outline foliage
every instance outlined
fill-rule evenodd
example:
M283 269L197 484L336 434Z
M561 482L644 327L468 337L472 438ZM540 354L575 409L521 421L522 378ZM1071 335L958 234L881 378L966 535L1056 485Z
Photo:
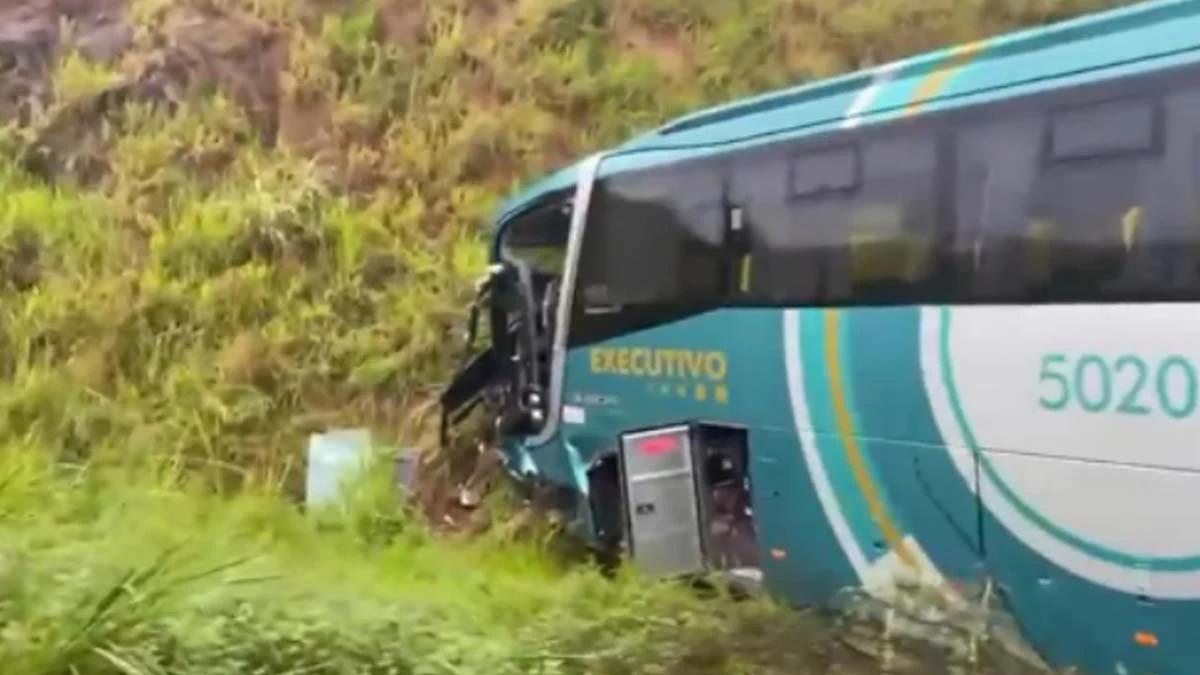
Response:
M773 672L820 672L787 669L816 652L785 639L822 630L811 616L785 613L759 602L707 604L681 588L641 583L627 574L610 581L588 568L570 567L533 545L496 535L430 544L430 534L379 491L356 496L348 511L303 515L268 495L249 491L222 499L203 489L178 485L178 474L91 468L63 473L33 447L3 446L0 474L0 656L7 673L93 675L291 673L563 674L591 672L734 673L769 660ZM742 635L746 643L713 650L718 634Z
M7 160L0 172L0 422L11 436L38 442L66 457L167 457L205 471L221 485L249 473L292 483L303 435L327 425L362 424L420 446L429 439L429 401L457 356L458 328L474 278L483 269L485 224L498 198L518 181L697 106L1099 6L1103 0L888 1L849 5L833 0L729 0L707 3L576 0L449 0L323 3L276 0L136 1L126 9L137 30L122 57L113 63L90 63L75 49L63 50L47 77L55 84L46 109L3 137Z

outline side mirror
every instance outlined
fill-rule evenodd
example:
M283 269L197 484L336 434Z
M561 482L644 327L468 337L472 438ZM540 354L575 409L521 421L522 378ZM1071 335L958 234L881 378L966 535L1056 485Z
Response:
M488 268L485 274L480 277L475 283L475 290L477 294L481 293L489 287L505 270L505 265L502 263L492 263Z

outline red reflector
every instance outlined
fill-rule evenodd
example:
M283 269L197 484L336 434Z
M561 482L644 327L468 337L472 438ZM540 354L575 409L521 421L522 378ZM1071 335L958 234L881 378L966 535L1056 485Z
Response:
M679 447L678 440L672 436L661 436L646 439L641 441L639 445L640 452L645 455L659 455L675 451Z
M1156 647L1159 645L1159 641L1156 635L1152 633L1139 631L1135 633L1134 638L1135 638L1135 642L1141 646L1148 647Z

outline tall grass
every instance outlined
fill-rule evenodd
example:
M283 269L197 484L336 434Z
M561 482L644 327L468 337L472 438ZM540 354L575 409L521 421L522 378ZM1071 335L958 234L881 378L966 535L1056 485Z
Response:
M38 101L25 124L0 135L0 428L67 458L169 457L225 486L253 475L298 487L296 456L307 433L332 425L368 425L382 436L426 446L431 436L429 404L457 355L458 329L474 278L483 270L487 218L503 193L540 172L700 105L1111 4L1113 0L886 1L855 5L833 0L729 0L701 3L618 0L217 0L133 0L125 13L136 29L125 55L113 63L90 63L67 42L50 63L48 99Z
M760 664L770 672L819 672L772 670L812 658L812 649L793 639L820 630L807 616L783 613L765 604L706 604L681 588L643 583L627 575L608 581L589 568L567 566L535 545L495 535L434 543L419 521L407 518L385 491L364 484L345 510L302 514L269 495L250 491L225 500L161 472L55 467L38 448L9 444L0 459L0 662L2 671L26 675L77 674L192 673L198 675L261 673L568 673L600 672L725 673ZM747 640L714 649L718 636L733 632Z

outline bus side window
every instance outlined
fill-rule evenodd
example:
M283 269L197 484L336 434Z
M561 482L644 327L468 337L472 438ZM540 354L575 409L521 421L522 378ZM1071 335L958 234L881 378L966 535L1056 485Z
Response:
M602 339L666 321L694 310L715 307L723 300L725 259L724 232L726 215L723 176L719 163L700 161L609 177L597 183L581 251L571 340L585 342Z
M1037 299L1069 301L1076 300L1113 300L1119 292L1128 257L1148 192L1148 167L1145 162L1133 160L1089 161L1076 165L1052 167L1039 176L1033 192L1028 222L1026 253L1029 259L1026 269L1034 275L1029 281Z
M937 276L941 260L938 250L937 195L937 150L933 134L921 133L869 143L866 149L863 189L849 215L849 276L854 302L920 302L941 299Z
M1164 160L1154 178L1155 193L1142 216L1142 222L1134 234L1133 263L1135 270L1133 276L1139 287L1151 290L1158 296L1175 299L1197 299L1200 295L1200 89L1177 91L1167 96L1165 110Z
M1030 237L1030 255L1039 259L1038 300L1117 300L1137 291L1129 264L1143 217L1155 186L1154 177L1162 161L1156 147L1156 113L1151 101L1127 100L1075 107L1051 112L1048 118L1048 143L1045 160L1034 186L1028 217Z
M724 217L722 176L716 165L704 164L699 166L680 168L673 167L618 176L601 181L597 187L584 243L580 274L584 302L622 307L688 301L715 301L720 291Z
M746 209L754 273L750 291L752 299L776 303L848 303L922 302L932 297L939 259L935 248L937 225L937 152L933 134L921 133L871 141L756 158L750 156L734 161L734 199Z
M973 237L976 255L972 293L975 299L1030 302L1083 301L1118 301L1151 291L1136 262L1151 254L1146 248L1147 234L1173 218L1171 204L1177 194L1163 193L1161 180L1164 164L1152 101L1128 100L1079 106L1050 113L989 122L963 131L959 165L974 170L968 176L984 181L977 219L962 211L965 202L959 198L959 228L980 228L960 230L958 238Z
M753 301L810 303L818 299L821 272L819 255L814 247L804 247L792 242L802 233L803 223L796 221L788 208L789 176L792 157L784 148L743 152L733 158L731 176L731 200L740 209L749 244L749 268L744 276L748 282L742 292ZM844 183L846 177L810 175L814 185Z

